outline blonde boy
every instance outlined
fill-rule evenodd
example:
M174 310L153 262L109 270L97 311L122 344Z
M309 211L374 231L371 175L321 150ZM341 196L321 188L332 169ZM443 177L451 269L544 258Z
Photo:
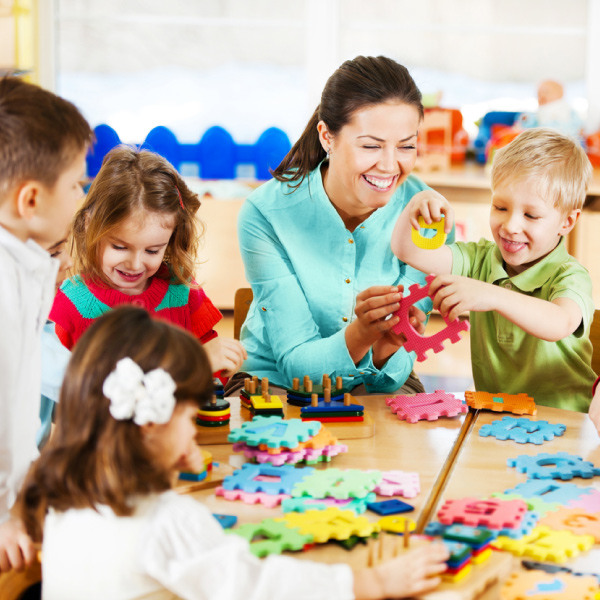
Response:
M594 310L589 273L566 250L564 238L573 228L580 216L591 174L591 165L578 143L550 129L532 129L526 131L495 155L492 173L492 198L490 225L494 242L483 239L476 243L456 243L433 250L423 250L411 242L410 227L418 227L417 217L421 215L428 224L445 216L445 229L449 230L453 222L453 211L446 199L432 191L421 192L414 197L398 219L392 238L392 249L398 258L420 270L437 275L430 288L434 307L450 319L470 310L472 366L476 389L490 392L527 393L541 404L582 411L588 410L595 376L591 368L591 347L589 332Z
M35 436L39 421L41 369L40 362L41 333L53 299L58 262L44 250L64 238L82 194L80 183L85 171L85 155L93 134L90 127L75 106L47 91L13 77L0 79L0 332L0 539L0 572L21 566L33 558L33 549L18 520L10 516L10 510L21 482L31 461L37 456Z

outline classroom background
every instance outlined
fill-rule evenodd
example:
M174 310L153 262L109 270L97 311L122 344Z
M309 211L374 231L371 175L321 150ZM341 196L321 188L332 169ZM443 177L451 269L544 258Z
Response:
M94 127L110 126L97 132L98 149L88 168L92 177L106 151L118 141L151 147L169 157L203 197L201 216L207 227L198 279L225 315L221 332L232 334L235 291L247 287L236 239L236 215L244 199L297 138L317 103L325 80L341 62L357 55L388 55L408 67L421 90L434 128L428 136L422 131L420 177L455 203L459 239L475 240L488 235L489 161L494 149L510 138L512 125L523 115L536 115L538 85L547 78L562 83L565 100L580 123L581 138L595 167L600 165L600 0L419 0L195 0L0 0L0 70L25 71L28 79L49 88L74 102ZM465 390L472 385L467 339L419 366L427 389ZM596 174L583 218L569 240L570 251L586 266L591 268L599 249L594 233L600 218L600 179ZM600 307L600 282L595 281L596 305Z

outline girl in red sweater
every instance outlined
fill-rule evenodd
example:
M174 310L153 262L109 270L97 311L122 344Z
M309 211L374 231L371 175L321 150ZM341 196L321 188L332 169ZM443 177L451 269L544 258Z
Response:
M193 279L196 263L198 242L201 234L196 216L200 202L171 164L157 154L120 145L107 155L83 205L76 215L73 228L75 275L64 282L57 294L50 316L61 341L69 350L94 320L104 313L120 305L133 304L143 307L153 315L181 326L196 336L203 344L214 372L223 371L227 376L238 370L247 354L238 340L219 338L213 326L223 317Z

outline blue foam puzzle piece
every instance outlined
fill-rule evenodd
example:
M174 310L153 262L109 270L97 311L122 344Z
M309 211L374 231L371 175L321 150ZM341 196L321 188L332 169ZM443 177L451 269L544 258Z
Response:
M315 469L311 467L297 468L293 465L289 465L275 466L268 463L260 464L246 463L232 474L226 477L223 482L222 487L227 490L241 489L248 493L252 493L263 492L269 494L290 494L293 487L299 482L313 473ZM276 480L259 480L258 477L265 477L276 478Z
M364 405L352 404L347 406L342 403L337 403L333 402L327 403L323 400L319 400L316 407L309 405L301 408L301 414L309 414L315 412L320 413L325 411L334 412L355 412L364 410Z
M381 515L386 515L410 512L414 510L414 506L411 505L398 499L392 499L378 502L369 502L367 505L368 509Z
M213 513L213 515L218 521L223 528L226 529L233 527L237 522L237 516L233 515L229 515L223 514Z
M529 478L538 479L554 479L569 480L575 477L590 478L600 474L600 469L594 466L591 462L583 460L581 456L573 455L566 452L558 452L553 454L547 453L542 453L533 456L525 455L521 455L516 458L510 458L507 462L508 466L515 467L520 473L526 473Z
M208 476L208 472L206 470L200 473L186 472L180 472L178 476L179 480L190 481L195 481L197 482L202 481Z
M259 416L254 417L252 421L244 422L241 427L231 431L228 437L228 442L244 442L250 446L257 446L263 444L270 448L276 448L280 447L293 448L297 447L300 442L306 441L318 433L321 428L321 423L314 421L303 421L299 419L290 419L286 420L278 416Z
M518 418L506 416L501 419L482 426L479 431L479 435L483 437L494 437L500 441L512 440L518 443L531 443L539 445L546 441L550 441L556 436L562 436L567 427L563 423L551 424L547 421L534 421L524 417Z
M533 497L537 497L548 503L557 503L561 505L566 505L569 501L580 499L583 495L591 492L595 488L587 487L584 488L572 483L565 483L543 479L530 479L525 482L519 484L511 490L507 490L507 493L512 492L517 494L526 499Z

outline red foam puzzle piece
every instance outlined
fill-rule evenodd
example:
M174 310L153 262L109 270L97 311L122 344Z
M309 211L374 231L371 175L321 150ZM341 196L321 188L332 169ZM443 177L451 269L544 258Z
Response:
M426 283L423 287L416 284L409 287L409 294L400 300L400 307L393 314L399 317L399 322L391 329L397 334L404 334L406 341L403 347L407 352L415 351L419 362L427 359L426 351L430 349L437 353L443 350L443 341L448 339L453 343L460 341L460 333L469 330L470 326L468 321L455 320L451 322L443 315L446 327L440 331L430 336L423 336L416 331L409 320L409 308L418 301L428 296L429 288L435 276L431 275L426 278Z
M528 510L526 501L519 499L510 500L492 499L481 499L468 497L463 499L453 500L447 500L438 512L438 520L445 525L450 525L456 523L476 527L486 527L493 529L517 528Z

